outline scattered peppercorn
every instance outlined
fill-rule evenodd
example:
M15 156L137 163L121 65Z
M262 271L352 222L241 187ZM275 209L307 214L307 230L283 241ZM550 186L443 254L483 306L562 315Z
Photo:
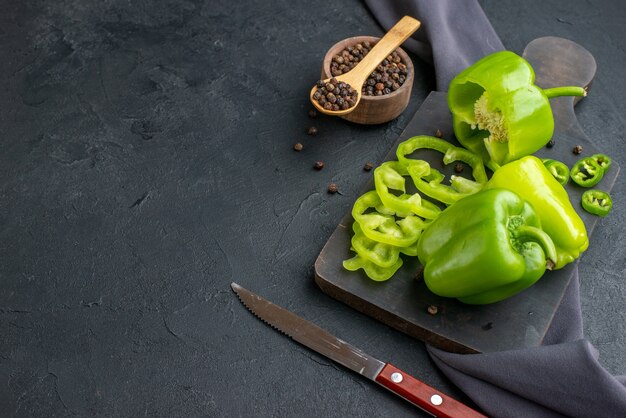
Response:
M323 169L324 167L324 163L321 161L316 161L314 165L314 169L319 170Z
M493 324L492 322L488 322L482 326L482 329L485 330L489 330L493 328Z
M552 148L555 144L555 142L552 138L546 145L547 148Z
M428 306L427 310L430 315L436 315L438 313L438 309L437 306L433 305L429 305L431 306Z
M317 116L317 111L315 109L311 109L310 111L309 109L308 116L311 118L316 118Z
M347 83L338 81L337 79L333 77L327 81L322 80L318 80L316 84L317 88L312 97L323 109L333 111L346 110L354 106L356 103L358 92Z
M328 192L332 194L337 193L338 189L337 185L334 183L330 183L328 187Z
M294 150L299 152L300 151L303 149L303 144L301 143L296 143L293 148L294 148Z
M437 138L441 138L443 137L443 133L438 129L435 134L435 135Z
M454 171L457 173L461 173L464 169L464 167L462 163L456 163L454 167Z
M316 135L318 131L316 127L312 126L308 128L307 133L309 135Z
M363 96L379 96L392 93L401 87L408 76L408 68L396 50L385 58L370 75L361 88ZM368 41L363 42L346 48L333 57L330 66L331 76L336 77L348 72L353 68L368 54L375 44Z
M584 148L580 145L578 145L573 148L573 153L577 155L582 153L583 149Z
M373 164L369 162L368 162L364 165L363 169L366 171L368 171L372 170L373 166Z

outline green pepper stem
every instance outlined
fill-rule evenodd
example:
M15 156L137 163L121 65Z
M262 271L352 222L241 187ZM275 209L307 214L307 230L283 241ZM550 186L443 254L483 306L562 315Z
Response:
M562 87L557 87L545 89L543 91L549 99L551 98L565 96L581 96L586 97L587 93L586 89L581 87L575 86L564 86Z
M514 231L514 235L515 237L524 241L529 241L538 243L544 251L546 259L546 268L551 271L557 260L556 248L552 240L548 234L539 228L526 225L518 226Z

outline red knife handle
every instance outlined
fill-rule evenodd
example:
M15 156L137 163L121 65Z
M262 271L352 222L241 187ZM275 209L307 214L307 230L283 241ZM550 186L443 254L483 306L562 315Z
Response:
M454 418L459 417L468 418L485 416L471 408L440 392L390 364L386 364L375 380L378 383L426 411L438 417Z

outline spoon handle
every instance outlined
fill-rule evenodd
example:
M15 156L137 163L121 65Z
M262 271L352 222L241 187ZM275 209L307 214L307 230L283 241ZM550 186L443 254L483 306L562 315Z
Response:
M352 75L351 79L364 81L384 59L394 51L410 36L420 27L421 22L409 16L405 16L395 24L376 44L366 56L362 60L355 69L359 73Z

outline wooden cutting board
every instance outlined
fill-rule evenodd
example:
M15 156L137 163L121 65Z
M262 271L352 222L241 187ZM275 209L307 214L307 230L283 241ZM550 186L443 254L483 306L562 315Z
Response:
M368 279L362 271L350 272L342 268L342 261L351 257L352 218L349 212L342 220L325 245L315 263L316 283L328 295L394 328L434 346L448 351L462 353L491 352L538 346L542 341L574 272L575 262L557 271L547 272L535 285L513 297L495 304L479 306L465 305L454 299L442 298L431 293L422 281L416 278L420 266L417 257L404 257L405 263L395 276L385 282L376 282ZM580 45L562 38L546 37L537 39L529 44L523 54L536 71L536 83L543 88L569 85L590 86L596 70L596 64L592 55ZM571 97L551 99L555 122L554 147L541 149L536 155L542 158L552 158L565 162L570 167L580 158L601 152L588 138L579 124L574 112L575 99ZM454 137L445 93L433 92L428 96L388 154L386 160L395 160L395 151L399 143L415 135L434 135L438 129L444 134L444 138L456 144ZM570 181L566 187L574 206L585 223L592 246L591 234L599 218L584 211L579 204L583 190ZM619 170L618 162L613 162L611 169L596 187L609 192L615 183ZM441 154L431 153L423 157L447 175L454 174L452 167L442 168ZM583 146L583 152L576 156L571 150L577 145ZM438 314L432 315L427 312L428 306L437 306ZM362 192L374 189L373 176Z

